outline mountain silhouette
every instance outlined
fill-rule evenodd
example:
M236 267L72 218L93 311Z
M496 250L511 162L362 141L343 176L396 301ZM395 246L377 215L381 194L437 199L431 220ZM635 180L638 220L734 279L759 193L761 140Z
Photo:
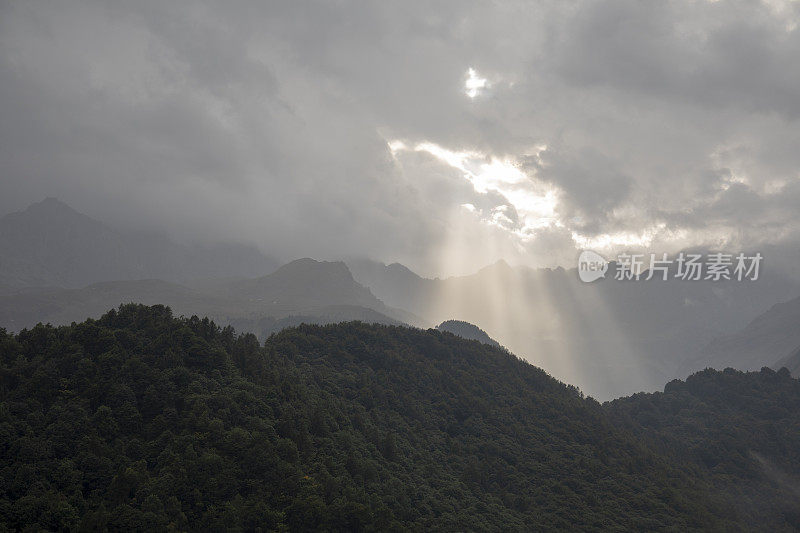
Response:
M694 363L694 367L710 367L720 369L730 367L745 370L757 370L765 366L792 366L790 360L800 343L800 297L786 302L777 304L755 318L742 329L732 334L718 338L704 347Z
M409 313L386 306L367 289L354 281L345 264L340 262L320 262L310 259L301 259L284 265L271 274L257 278L228 281L222 280L185 285L161 280L140 280L100 282L78 289L51 287L33 287L0 293L0 326L12 331L29 328L40 322L61 325L83 320L123 303L164 304L183 315L207 315L222 323L235 325L239 330L256 333L262 339L284 327L305 322L322 324L352 320L390 324L424 325L420 319Z
M485 331L474 325L464 321L456 320L448 320L443 322L436 327L436 330L448 332L465 339L477 341L491 346L500 347L500 344L489 336Z
M613 262L606 279L582 284L575 269L536 269L497 262L469 275L432 279L422 278L401 265L391 265L362 259L349 261L356 280L366 286L387 305L407 310L435 324L456 317L492 332L492 337L513 352L597 397L607 399L640 391L655 390L671 379L683 377L715 362L705 358L700 349L717 339L735 333L777 302L800 293L799 283L775 274L757 281L682 281L673 277L666 280L618 281L614 279ZM735 367L743 369L759 369L740 358ZM784 352L761 363L772 365Z
M3 216L0 221L0 286L10 289L37 286L55 286L69 288L79 288L94 283L106 281L149 279L183 282L194 278L250 276L260 275L275 269L279 264L252 247L231 243L186 246L172 241L163 235L119 231L76 211L66 204L54 198L47 198L22 211Z

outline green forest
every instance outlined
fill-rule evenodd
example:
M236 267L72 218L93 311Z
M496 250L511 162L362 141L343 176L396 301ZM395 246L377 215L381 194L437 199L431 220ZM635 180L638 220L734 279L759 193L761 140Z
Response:
M800 528L800 385L786 370L749 373L708 370L666 385L663 393L641 394L601 404L503 349L438 331L352 322L333 325L300 325L272 335L263 345L251 334L240 335L207 319L175 317L168 307L128 304L97 319L61 327L40 325L13 335L0 329L0 529L11 531L129 530L133 531L400 531L661 530L792 531Z

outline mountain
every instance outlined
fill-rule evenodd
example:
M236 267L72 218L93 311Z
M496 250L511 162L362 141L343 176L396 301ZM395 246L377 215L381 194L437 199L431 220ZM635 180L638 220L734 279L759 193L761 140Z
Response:
M256 302L278 309L285 308L291 310L314 308L335 305L348 305L364 307L380 310L384 308L384 304L365 287L355 282L346 265L341 262L328 262L306 258L293 261L281 267L271 274L259 278L231 282L226 288L228 294L235 299Z
M785 372L737 373L708 372L669 385L663 394L642 394L602 406L504 350L437 331L358 323L290 328L270 337L263 347L254 338L196 317L176 319L164 306L127 305L94 320L63 327L39 326L16 336L0 331L0 429L3 452L0 456L0 525L10 530L324 530L328 531L405 530L750 530L779 531L800 527L800 508L793 482L800 473L800 384Z
M739 331L715 340L704 347L694 362L694 367L711 367L719 369L730 367L746 370L755 370L765 366L772 366L793 354L800 344L800 297L787 302L776 304L766 312L758 316Z
M46 288L27 288L0 294L0 326L12 331L29 328L40 322L61 325L95 316L122 303L165 304L179 314L210 316L222 323L236 325L240 330L255 333L262 339L283 327L303 323L327 323L351 320L397 325L403 323L419 325L419 319L408 313L388 307L372 295L369 290L355 282L344 264L301 259L287 264L267 276L241 280L214 280L185 285L159 280L119 281L96 283L80 289Z
M125 302L169 305L179 314L210 316L223 323L232 323L244 331L251 331L263 338L288 325L358 320L388 324L407 324L427 326L428 322L408 312L387 306L361 285L355 282L345 264L302 259L280 266L254 248L231 243L200 246L186 246L174 243L164 236L117 231L77 211L56 199L48 198L20 212L0 217L0 326L15 332L42 322L59 325L84 320Z
M241 330L256 333L262 340L283 328L303 323L314 324L326 324L352 320L390 325L405 324L422 327L426 325L424 320L403 310L387 306L372 294L370 290L355 281L348 268L343 262L316 261L310 258L302 258L284 265L271 274L253 279L237 280L206 289L205 293L236 304L238 311L227 311L222 322L234 325Z
M114 230L100 222L78 212L57 199L48 198L21 211L0 217L0 287L5 286L10 289L38 286L56 286L70 288L79 288L97 282L122 280L157 279L180 282L195 278L233 276L255 276L274 270L278 265L274 260L266 257L253 247L230 243L211 245L184 246L173 242L161 235L139 234Z
M139 280L131 281L101 282L81 289L45 288L34 288L22 289L0 296L0 326L10 331L19 331L25 328L30 328L40 322L61 325L84 321L122 303L166 304L172 306L178 313L191 315L196 313L207 314L214 310L226 312L235 310L232 305L222 310L222 303L212 298L201 295L184 286L159 280Z
M613 264L607 278L593 283L581 283L575 269L535 269L511 266L501 260L471 275L439 279L424 279L401 265L390 265L364 260L348 261L356 280L366 286L388 305L403 308L433 323L439 323L454 316L491 331L494 339L514 352L558 377L577 385L588 394L604 400L640 391L656 390L665 382L703 368L700 348L720 337L734 333L774 304L800 292L800 285L775 273L765 273L758 281L684 281L671 278L667 280L616 281Z
M381 300L393 306L411 311L432 321L431 317L425 315L430 312L439 290L440 280L432 280L421 277L403 265L394 263L388 265L368 259L360 258L345 261L355 280L367 287Z
M464 321L456 320L448 320L443 322L436 327L437 330L447 332L465 339L473 340L496 347L500 347L500 344L489 336L485 331L474 325Z
M743 372L728 368L724 371L707 370L693 374L684 381L676 380L666 385L663 392L636 395L603 404L611 423L622 430L627 430L656 452L681 460L688 470L704 478L715 488L717 505L727 509L746 523L732 529L748 531L797 531L800 527L800 404L800 381L793 379L785 369L777 372L765 367L759 372Z
M800 377L800 348L798 348L788 356L778 361L774 366L772 367L776 369L787 368L794 377Z

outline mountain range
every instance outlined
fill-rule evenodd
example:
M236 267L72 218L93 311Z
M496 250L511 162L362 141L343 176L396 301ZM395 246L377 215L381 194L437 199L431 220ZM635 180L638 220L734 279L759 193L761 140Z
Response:
M560 378L576 384L588 393L603 398L657 388L663 383L709 366L722 369L728 366L745 369L757 369L777 361L754 354L751 361L717 358L702 349L718 339L735 334L757 316L800 292L797 282L774 273L755 281L690 281L653 279L649 281L616 281L611 276L594 283L581 283L575 269L535 269L511 266L501 261L471 275L444 279L425 279L399 264L388 265L364 259L347 261L355 279L371 289L374 294L389 305L405 309L434 323L457 317L477 325L509 349Z
M254 248L229 243L189 246L175 243L163 236L118 231L76 211L57 199L49 198L20 211L0 218L0 288L0 326L15 332L42 322L59 325L83 320L125 302L170 305L177 313L206 315L264 337L289 325L356 320L392 324L422 325L420 319L408 313L387 306L354 280L344 263L300 259L278 267L278 263Z
M269 275L251 279L203 281L187 286L160 280L117 281L96 283L80 289L54 288L50 287L21 289L0 295L0 326L12 331L29 328L40 322L59 325L83 320L120 304L131 302L168 305L179 314L209 316L265 338L281 324L290 325L302 322L325 323L347 320L361 320L387 324L418 323L414 315L387 307L364 287L355 282L344 264L303 259L286 264Z
M61 325L79 321L126 302L169 305L177 314L207 316L243 331L256 333L261 340L285 327L305 323L324 324L346 320L411 325L425 328L458 318L519 355L595 397L607 399L644 390L655 390L670 380L707 367L753 369L777 363L799 347L791 303L774 305L800 293L798 283L767 270L756 282L655 280L634 282L615 281L612 277L589 284L580 282L575 269L512 267L501 260L470 275L429 280L398 263L386 264L367 259L339 261L294 260L282 266L256 249L234 244L191 246L175 243L164 237L114 230L56 200L48 199L0 219L0 326L15 332L43 321Z

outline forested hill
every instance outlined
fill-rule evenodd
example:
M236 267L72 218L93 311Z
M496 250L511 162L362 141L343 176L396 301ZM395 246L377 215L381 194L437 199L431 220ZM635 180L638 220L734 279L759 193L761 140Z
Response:
M780 530L799 526L793 481L798 470L798 386L786 373L742 374L706 373L683 384L673 382L665 395L641 395L602 406L505 351L436 331L356 323L290 328L272 336L262 348L253 335L240 336L207 320L174 318L167 307L127 305L98 319L63 327L39 326L16 335L0 334L0 528L167 530L408 530L667 529ZM762 498L777 498L758 515L750 511ZM736 505L734 495L743 486L749 496ZM708 392L695 391L699 378Z
M765 367L759 372L746 373L729 368L721 372L709 369L690 376L685 382L676 380L666 385L664 393L640 394L605 404L613 423L632 432L655 450L681 458L697 466L718 490L719 496L726 505L750 516L750 523L764 530L777 529L776 517L783 517L788 529L800 530L800 381L791 377L787 368L776 371Z
M482 343L497 347L500 347L500 344L489 336L485 331L474 325L464 321L456 320L448 320L443 322L436 327L436 330L448 332L460 337L471 340L476 340Z

